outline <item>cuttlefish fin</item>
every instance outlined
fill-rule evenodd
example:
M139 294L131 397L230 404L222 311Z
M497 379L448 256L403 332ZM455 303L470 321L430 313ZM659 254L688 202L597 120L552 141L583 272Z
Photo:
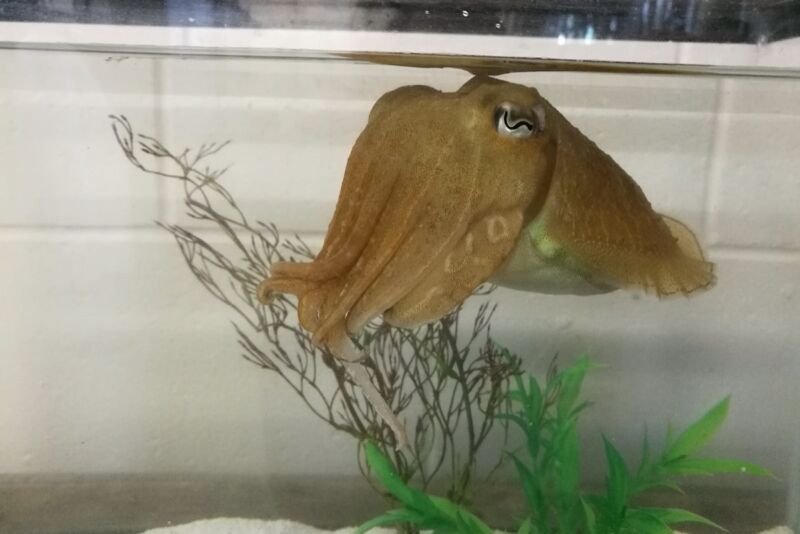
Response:
M680 221L664 214L659 214L664 223L666 224L670 232L675 239L680 250L688 257L696 260L705 262L706 260L701 247L694 233L689 228L689 227Z
M670 278L672 282L671 290L664 293L669 294L681 293L688 294L698 290L708 289L715 283L714 264L706 260L701 247L694 233L683 223L671 217L661 214L661 219L668 228L670 233L675 240L676 244L683 256L679 261L672 261Z
M655 212L639 186L617 163L552 108L552 116L557 118L558 144L550 194L545 202L541 218L549 236L575 260L578 268L590 271L602 281L614 287L643 290L660 297L680 293L686 295L698 290L707 288L714 282L713 265L704 259L694 236L688 228L671 218L663 217Z

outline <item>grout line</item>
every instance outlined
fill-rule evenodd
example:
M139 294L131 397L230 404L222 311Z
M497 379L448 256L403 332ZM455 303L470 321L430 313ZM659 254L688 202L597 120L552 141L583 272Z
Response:
M704 210L703 225L703 233L706 243L713 245L717 240L713 233L715 217L715 208L718 204L718 191L723 186L722 171L722 160L724 155L723 142L723 137L727 132L729 121L728 107L729 101L726 90L729 84L729 79L717 80L716 94L716 106L710 150L710 155L707 165L705 176L705 185L703 193Z
M0 233L6 233L22 231L53 232L51 231L68 232L98 232L139 231L158 230L154 220L153 224L149 223L118 225L100 225L66 224L4 224L0 225Z
M0 241L76 241L80 240L93 241L133 240L150 241L173 241L173 236L154 224L150 226L104 227L72 226L0 226ZM717 259L740 259L766 261L800 261L800 250L795 248L730 246L721 245L708 247L709 255ZM313 248L321 245L325 235L323 231L296 231L289 229L282 229L281 234L286 237L293 237L297 236ZM182 227L210 241L219 242L227 241L227 235L219 229L188 226Z
M74 226L0 226L0 241L7 242L30 241L96 241L130 240L153 241L173 241L172 235L154 224L149 225L110 227ZM318 231L294 231L286 229L281 231L281 235L288 237L297 236L313 248L321 244L326 233ZM210 241L223 242L228 240L227 234L221 230L209 227L185 226L181 227Z
M686 55L684 48L685 43L679 41L676 45L675 49L674 64L680 64L684 63L684 58Z
M153 58L152 68L153 82L153 98L154 102L153 117L153 136L162 141L165 130L163 110L164 102L163 95L164 91L163 72L163 66L161 58ZM157 193L157 220L166 222L169 203L167 184L167 179L158 179L156 183ZM159 171L165 171L165 163L161 157L156 162Z
M712 246L708 248L709 256L718 259L740 259L752 261L776 261L781 262L786 261L795 262L800 261L800 249L784 248L750 247L736 246Z
M703 213L702 216L702 234L706 243L709 243L709 227L711 215L709 193L710 189L711 175L714 169L714 162L718 157L719 144L717 138L717 133L720 128L721 108L720 109L721 93L721 80L715 80L714 93L714 109L712 126L708 141L708 150L703 172L704 181L703 185L702 196Z
M18 242L22 241L41 242L60 242L91 241L128 242L133 241L162 242L171 241L172 237L166 232L156 227L99 227L95 228L89 227L0 227L0 242Z
M0 233L27 232L70 232L74 233L89 232L97 233L126 231L141 232L149 231L164 232L157 224L160 220L155 220L151 223L124 225L105 225L101 226L87 225L57 225L43 224L39 225L33 224L0 224ZM323 239L327 232L321 230L307 230L287 228L280 228L281 235L289 237L297 235L305 239ZM224 231L214 226L207 226L188 224L180 224L181 228L192 232L210 235L218 234L226 235Z

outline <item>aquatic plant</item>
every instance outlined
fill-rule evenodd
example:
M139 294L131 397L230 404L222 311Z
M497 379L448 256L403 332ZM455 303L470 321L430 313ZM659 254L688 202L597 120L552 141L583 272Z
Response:
M698 523L721 528L709 519L684 509L639 507L632 501L645 491L661 487L680 491L677 481L682 476L724 473L743 473L761 476L771 476L769 472L756 465L742 461L700 457L696 455L723 424L728 412L729 398L725 398L677 435L669 430L662 452L653 456L647 434L643 439L641 457L637 468L633 471L613 444L603 436L607 468L605 493L597 494L583 492L580 483L580 455L577 428L578 418L590 404L579 401L581 385L592 365L588 357L581 357L570 367L560 372L552 365L543 387L533 376L514 376L514 385L507 395L513 407L503 416L523 433L523 444L518 451L508 453L516 468L519 484L528 506L528 514L521 523L517 534L547 533L570 534L669 534L673 524ZM369 467L386 490L400 502L401 506L363 524L355 534L362 534L377 526L405 524L440 533L487 534L493 530L464 507L444 498L429 495L404 483L374 443L366 442L364 448Z
M176 224L157 223L173 236L191 273L212 296L233 311L238 319L233 324L239 350L247 360L280 377L322 421L360 441L368 440L384 452L402 481L416 480L425 489L440 475L450 484L446 495L454 502L467 502L477 467L477 454L496 422L496 413L505 399L510 376L516 372L518 362L497 350L490 337L490 322L495 308L488 303L481 305L470 324L462 315L460 307L432 324L409 330L393 328L381 323L371 323L358 338L379 390L395 412L406 419L413 436L409 450L395 450L395 437L329 351L312 345L311 335L293 322L297 305L290 299L278 293L267 306L257 301L256 290L274 262L313 258L312 249L297 236L285 239L274 224L250 220L220 181L226 170L211 169L206 162L229 143L205 144L195 150L171 151L153 137L136 133L125 116L111 116L113 133L128 160L141 171L177 181L182 188L186 216L199 223L208 223L227 237L229 247L216 246L202 237L202 232ZM329 370L335 380L327 380L321 371ZM483 286L477 293L487 295L492 288ZM364 473L363 457L358 464Z

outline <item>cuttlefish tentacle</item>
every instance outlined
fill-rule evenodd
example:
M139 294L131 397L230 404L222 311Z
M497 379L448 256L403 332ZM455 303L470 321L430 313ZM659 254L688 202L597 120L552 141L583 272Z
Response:
M390 406L377 389L371 380L362 361L364 357L363 351L359 350L343 329L338 329L329 336L328 348L342 364L355 384L360 388L376 412L387 424L395 436L395 445L397 449L404 449L408 447L408 440L405 428Z

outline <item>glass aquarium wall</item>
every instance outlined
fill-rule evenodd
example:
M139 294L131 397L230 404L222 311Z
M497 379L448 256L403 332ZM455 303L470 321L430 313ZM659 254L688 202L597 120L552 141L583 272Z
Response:
M750 2L743 0L606 0L595 2L538 0L532 2L510 1L499 3L473 0L462 2L422 0L405 0L388 3L376 1L284 0L267 2L251 0L149 0L132 3L117 0L85 1L66 0L54 1L5 0L0 11L0 20L24 21L31 22L239 28L271 28L440 33L483 35L510 35L578 39L763 43L797 37L800 33L800 8L796 3L773 0Z
M390 435L354 423L354 412L380 424L367 404L352 412L343 400L349 393L363 402L329 352L315 348L296 316L293 298L273 315L260 316L255 287L277 257L301 259L318 253L335 210L350 153L379 97L402 86L423 85L454 92L473 77L465 68L536 89L547 101L634 179L654 210L684 223L715 268L716 283L703 292L663 298L628 289L588 296L484 286L433 331L386 328L378 317L358 341L377 366L414 374L389 356L425 362L422 387L409 378L410 402L401 416L416 452L406 457L421 464L408 484L459 501L494 528L516 529L529 512L509 452L524 450L524 438L500 416L479 442L474 435L487 416L485 395L469 396L451 431L435 434L418 421L428 405L416 394L438 377L483 376L477 391L506 395L526 373L543 384L589 358L593 364L575 394L588 403L576 427L581 460L574 465L587 494L602 494L609 478L609 446L626 459L632 478L641 459L644 434L656 460L731 458L743 463L685 464L678 481L686 492L643 492L635 506L691 509L734 532L753 533L781 525L799 528L800 362L800 89L797 40L758 39L739 28L735 44L614 41L564 41L547 29L565 18L528 13L542 24L535 35L452 35L434 25L430 36L307 30L195 29L76 24L61 12L46 24L33 22L24 5L7 2L4 13L19 13L0 26L0 273L0 532L130 532L213 517L287 518L326 528L357 525L389 508L361 473L367 469L359 438ZM366 152L379 163L419 157L424 174L426 153L449 154L420 129L400 144ZM659 458L688 426L699 449ZM470 376L442 363L445 354L456 362L482 362ZM438 465L429 451L442 451L448 459L430 482L423 477ZM513 410L514 395L494 404L498 414ZM566 394L565 382L550 391L554 404ZM450 399L458 399L459 383L444 386ZM391 56L396 52L433 53L428 57ZM430 350L422 340L453 343ZM618 27L633 28L629 14Z

